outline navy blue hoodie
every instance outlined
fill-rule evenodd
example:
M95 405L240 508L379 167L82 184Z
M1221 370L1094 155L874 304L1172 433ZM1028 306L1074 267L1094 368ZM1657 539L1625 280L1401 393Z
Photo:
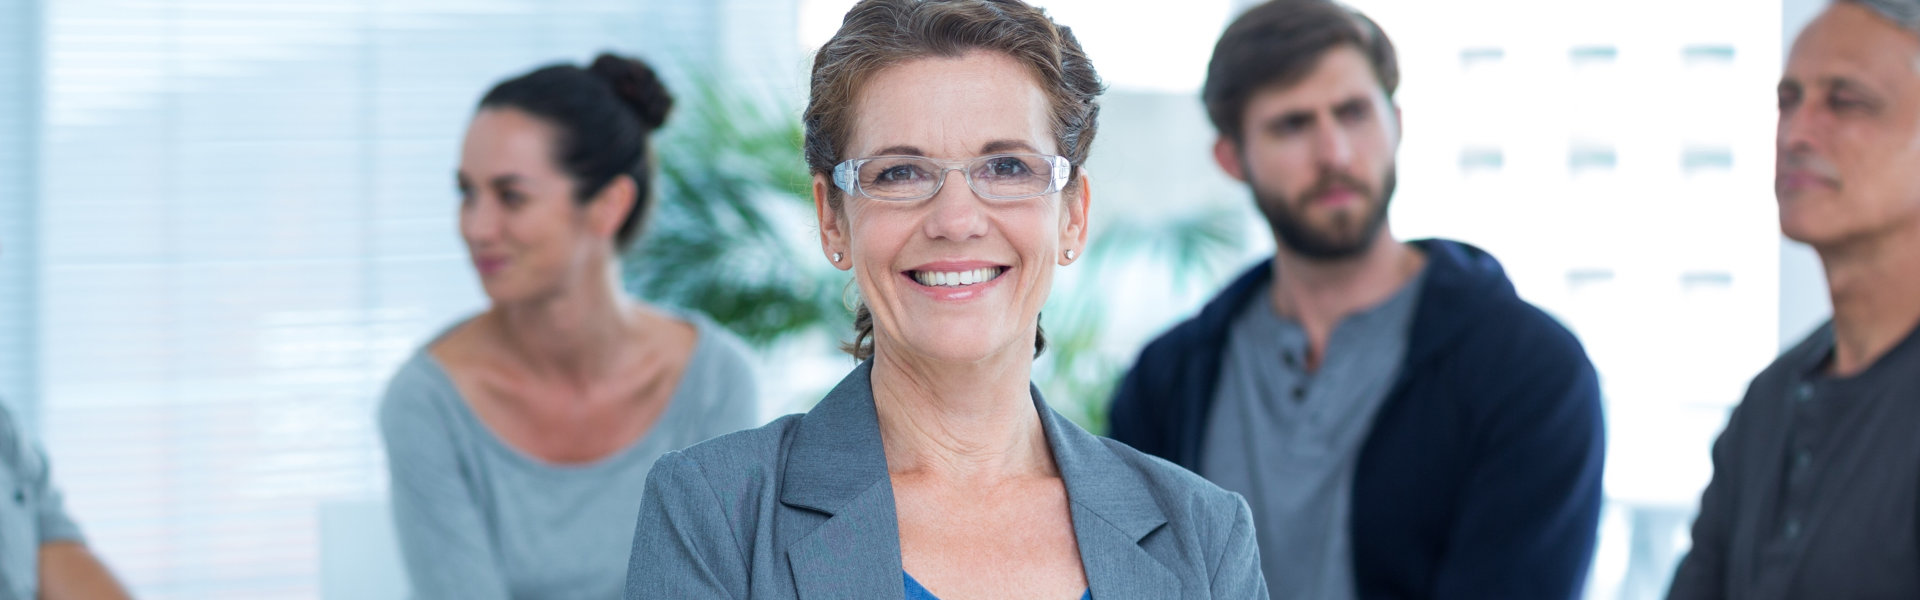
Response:
M1519 298L1496 259L1476 247L1443 239L1412 242L1428 259L1403 366L1363 445L1353 485L1350 527L1356 588L1361 598L1569 600L1580 596L1594 549L1602 494L1604 427L1596 373L1577 339L1548 315ZM1271 259L1250 269L1194 316L1148 345L1120 386L1111 406L1110 437L1198 472L1227 336L1235 315L1272 281Z

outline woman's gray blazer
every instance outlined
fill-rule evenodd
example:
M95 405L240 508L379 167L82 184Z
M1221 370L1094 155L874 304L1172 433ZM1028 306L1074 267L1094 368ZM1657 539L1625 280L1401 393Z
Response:
M626 594L628 600L752 599L756 600L901 599L904 591L896 512L870 384L870 363L861 364L809 413L783 417L761 428L725 435L661 457L647 479L631 553ZM1074 532L1093 600L1267 599L1250 513L1244 500L1177 466L1091 434L1047 408L1036 388L1032 394L1069 497Z

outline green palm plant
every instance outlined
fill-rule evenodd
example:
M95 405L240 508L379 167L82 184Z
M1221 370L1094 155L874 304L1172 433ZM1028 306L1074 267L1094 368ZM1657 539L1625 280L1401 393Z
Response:
M842 325L850 318L841 306L839 275L804 246L813 221L808 172L801 152L802 126L786 104L732 91L711 77L698 77L658 142L659 201L650 219L649 231L623 263L623 278L636 294L662 303L701 310L757 347L819 327Z
M1034 379L1055 409L1092 432L1107 431L1106 405L1138 348L1114 348L1120 341L1112 339L1109 306L1112 289L1106 282L1121 280L1120 273L1127 269L1164 269L1176 274L1176 284L1211 283L1220 268L1240 250L1244 235L1244 211L1221 206L1167 218L1125 214L1097 224L1076 276L1057 287L1046 308L1047 353L1036 363Z

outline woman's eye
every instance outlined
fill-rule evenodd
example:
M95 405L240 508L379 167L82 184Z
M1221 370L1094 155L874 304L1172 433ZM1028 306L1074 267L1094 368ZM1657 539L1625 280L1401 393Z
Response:
M879 173L875 180L876 182L885 183L893 183L914 181L919 178L918 170L911 166L907 165L899 165L887 168Z
M1031 171L1026 164L1017 158L1004 157L989 161L987 165L988 174L993 177L1002 178L1008 178L1023 177L1029 175Z

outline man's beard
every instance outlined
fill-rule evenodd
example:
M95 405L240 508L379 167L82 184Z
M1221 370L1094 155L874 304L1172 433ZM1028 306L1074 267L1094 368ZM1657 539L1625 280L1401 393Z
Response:
M1335 261L1358 256L1371 247L1385 226L1389 206L1397 184L1397 170L1390 166L1379 190L1345 174L1323 170L1317 181L1297 198L1289 198L1280 194L1270 194L1249 177L1249 183L1258 207L1266 218L1279 243L1298 255L1312 260ZM1345 187L1367 199L1359 214L1344 211L1334 214L1331 223L1320 229L1308 223L1303 214L1306 203L1324 194L1335 185Z

